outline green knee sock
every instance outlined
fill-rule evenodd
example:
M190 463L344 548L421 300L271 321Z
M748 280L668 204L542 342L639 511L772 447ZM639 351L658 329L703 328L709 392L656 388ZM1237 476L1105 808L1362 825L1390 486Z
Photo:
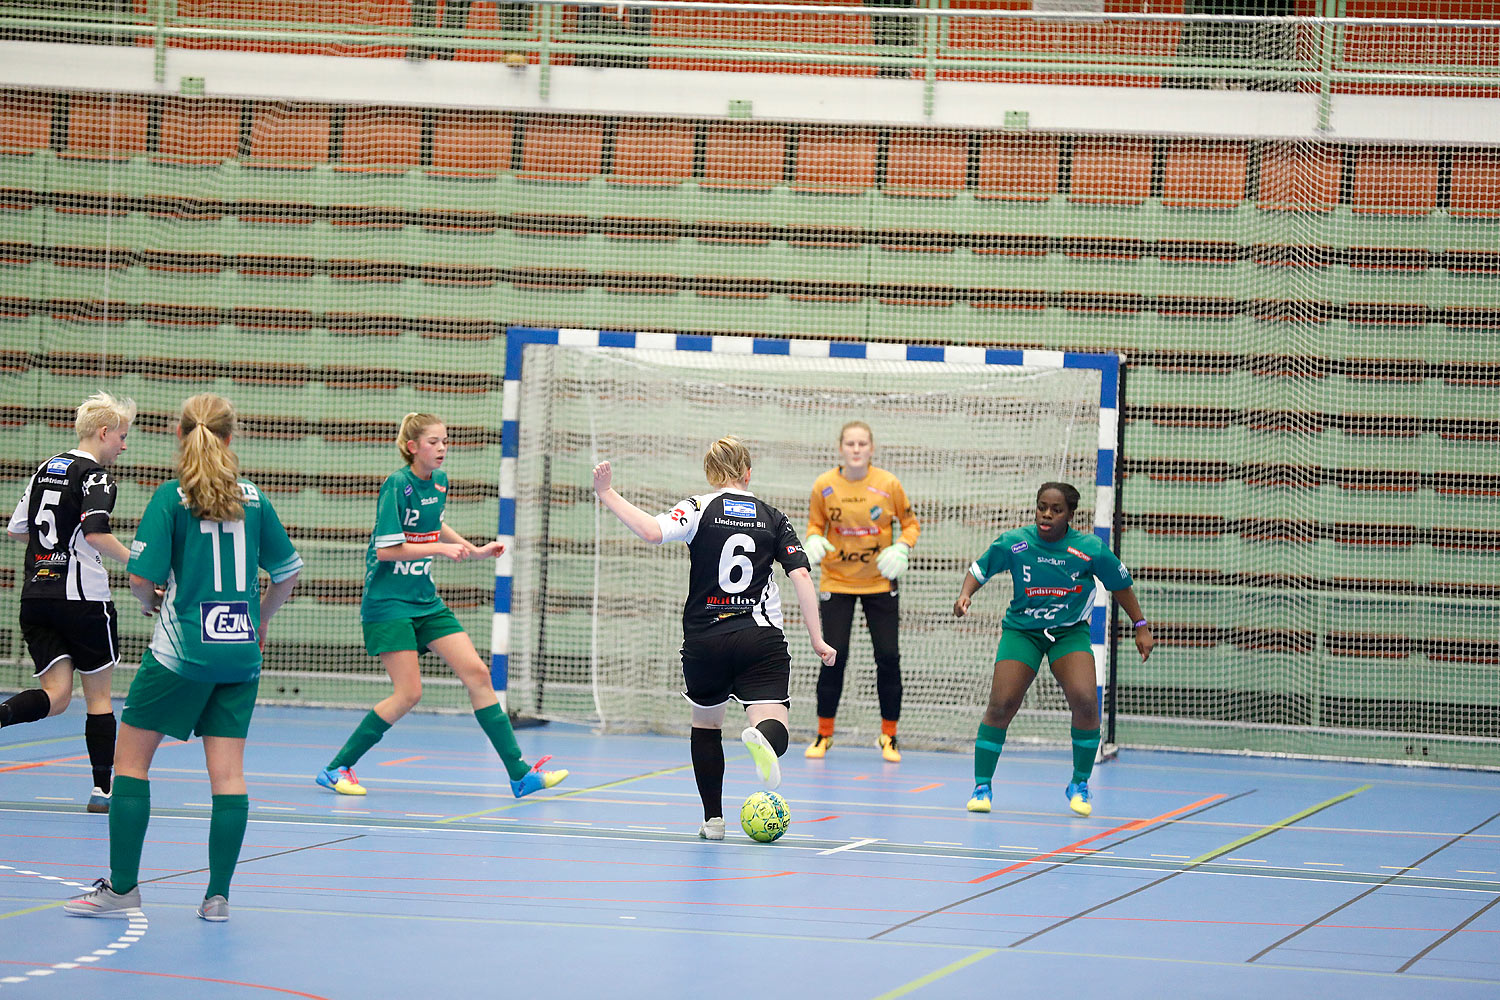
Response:
M981 723L978 728L978 732L975 744L975 770L976 784L987 784L992 781L1006 737L1006 729L991 726Z
M523 758L506 713L498 704L475 710L474 714L476 719L502 761L511 780L519 780L531 769Z
M367 714L329 764L327 769L336 769L342 767L351 767L372 747L376 744L391 727L391 723L387 722L371 709Z
M113 891L120 894L128 893L138 885L140 860L145 836L150 816L150 781L117 774L114 780L109 813L111 884Z
M1091 775L1100 741L1100 730L1097 728L1086 730L1071 727L1071 737L1073 752L1073 782L1086 782Z
M208 836L210 875L205 898L217 895L228 896L230 882L234 874L248 820L248 795L213 795L210 828Z

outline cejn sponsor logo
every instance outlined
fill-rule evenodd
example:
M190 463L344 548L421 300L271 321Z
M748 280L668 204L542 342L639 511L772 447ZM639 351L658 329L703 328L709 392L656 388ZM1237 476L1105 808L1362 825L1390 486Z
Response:
M255 641L255 635L248 602L242 601L204 602L200 604L202 627L202 641L206 643L234 643Z

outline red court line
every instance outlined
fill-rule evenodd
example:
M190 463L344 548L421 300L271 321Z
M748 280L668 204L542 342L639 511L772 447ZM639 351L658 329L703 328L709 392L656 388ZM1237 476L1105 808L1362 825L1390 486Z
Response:
M938 788L943 786L943 783L932 783L907 790L910 793L918 793Z
M1223 793L1210 796L1201 800L1149 819L1137 819L1063 847L1041 854L999 870L968 881L972 884L979 883L1015 871L1029 865L1061 855L1076 852L1085 845L1120 832L1140 829L1153 824L1162 822L1225 797Z
M379 762L378 766L388 766L412 762L426 759L426 756L418 755L394 760Z
M816 823L833 820L839 818L839 816L835 814L812 819L797 821L801 824L805 824Z
M308 1000L331 1000L329 998L316 994L262 984L224 979L149 971L92 966L68 971L74 971L143 976L237 986L269 991L286 995L304 998ZM48 964L7 960L0 960L0 964L25 966L37 968L50 968Z
M48 766L50 765L87 759L87 754L76 756L36 762L26 763L0 767L0 772L6 772Z

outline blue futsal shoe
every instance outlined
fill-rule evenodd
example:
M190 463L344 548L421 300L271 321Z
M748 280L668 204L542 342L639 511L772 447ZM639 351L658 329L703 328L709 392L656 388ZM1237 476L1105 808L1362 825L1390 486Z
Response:
M992 805L992 791L990 783L978 783L975 788L971 797L967 804L967 810L972 812L990 813Z
M541 767L551 759L550 755L540 758L528 773L519 779L510 780L510 784L515 798L520 798L539 790L553 787L561 782L570 774L566 769L547 771Z
M1075 813L1084 817L1090 816L1092 811L1091 801L1091 795L1086 781L1078 781L1068 785L1065 792L1068 798L1070 809Z

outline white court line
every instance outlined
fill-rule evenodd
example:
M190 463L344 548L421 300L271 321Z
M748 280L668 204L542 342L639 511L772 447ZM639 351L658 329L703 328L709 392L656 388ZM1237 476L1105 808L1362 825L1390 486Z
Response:
M864 838L842 846L818 852L820 856L833 854L858 848L873 843L877 842L882 838Z
M9 976L0 978L0 984L18 985L55 974L55 972L76 969L82 964L98 962L100 956L114 955L142 939L149 928L148 918L139 908L126 911L128 922L126 930L108 946L63 962L54 963L47 967L30 970L22 976ZM44 880L82 890L89 890L91 886L1 864L0 869L27 875L34 875ZM104 918L82 918L87 919L108 919Z

